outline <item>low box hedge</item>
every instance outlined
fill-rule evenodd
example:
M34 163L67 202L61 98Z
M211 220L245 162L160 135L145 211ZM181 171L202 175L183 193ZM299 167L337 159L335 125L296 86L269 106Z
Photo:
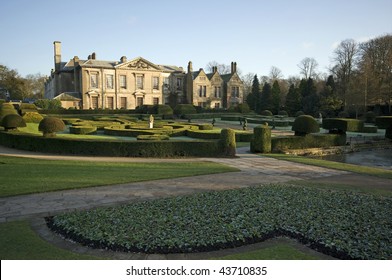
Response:
M62 154L73 154L78 155L101 156L128 157L219 157L224 155L220 139L207 141L203 140L187 141L131 141L127 142L114 140L108 141L72 139L57 137L46 138L39 136L29 134L0 132L0 142L5 146L13 148L38 152Z
M322 126L325 129L327 129L331 131L337 130L339 132L362 132L364 125L364 121L355 119L341 118L325 118L327 119L323 119Z
M292 149L320 148L335 146L342 146L346 144L346 134L308 134L305 136L288 136L272 138L271 141L271 146L272 152L280 152Z
M69 129L70 133L75 134L83 135L90 134L95 134L97 131L97 127L93 126L70 126Z

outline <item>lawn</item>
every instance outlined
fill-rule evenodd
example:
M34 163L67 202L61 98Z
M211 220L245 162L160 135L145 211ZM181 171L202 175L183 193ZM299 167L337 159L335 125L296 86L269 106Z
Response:
M70 189L144 181L210 174L228 172L239 171L237 169L216 163L208 162L187 162L153 163L128 163L73 161L47 160L0 156L0 174L2 179L0 183L0 197L43 192Z

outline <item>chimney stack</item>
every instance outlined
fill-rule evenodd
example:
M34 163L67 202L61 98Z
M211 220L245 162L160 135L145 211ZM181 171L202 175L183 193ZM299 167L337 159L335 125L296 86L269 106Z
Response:
M122 56L120 59L120 62L123 63L127 62L127 57L126 56Z
M94 51L91 56L91 57L94 61L96 58L96 54Z
M57 72L61 70L61 43L60 41L56 41L52 44L54 44L54 56L55 72Z
M190 60L188 64L188 70L187 68L188 72L189 73L193 72L192 63Z
M234 74L234 62L231 62L231 74Z

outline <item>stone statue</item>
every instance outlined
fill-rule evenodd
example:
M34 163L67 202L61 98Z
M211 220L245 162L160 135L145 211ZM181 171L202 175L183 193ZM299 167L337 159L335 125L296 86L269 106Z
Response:
M152 129L153 127L154 119L153 115L150 115L149 120L149 128Z

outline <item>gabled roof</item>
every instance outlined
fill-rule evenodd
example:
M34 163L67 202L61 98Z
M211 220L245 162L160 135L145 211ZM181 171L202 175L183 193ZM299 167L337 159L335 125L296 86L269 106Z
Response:
M157 65L141 57L140 57L135 58L135 59L121 63L115 66L115 68L128 68L140 70L155 70L162 71L162 69Z
M79 93L77 92L65 92L60 94L53 98L56 99L57 99L61 101L79 101L82 100L74 95L79 96Z

